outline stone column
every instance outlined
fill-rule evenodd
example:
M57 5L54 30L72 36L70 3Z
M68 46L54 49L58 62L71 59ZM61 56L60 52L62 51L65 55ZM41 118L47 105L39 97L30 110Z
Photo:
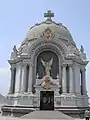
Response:
M73 66L69 66L69 79L70 87L69 92L72 93L74 92L73 88L74 90L73 78Z
M15 75L14 71L15 73L14 68L11 67L10 69L11 71L11 79L10 84L9 93L7 94L13 94L14 84L14 73Z
M83 69L81 69L81 80L82 86L81 84L82 87L82 91L84 96L86 93L86 80L85 76L86 78L85 74L85 70L86 72L85 68Z
M22 65L22 71L21 84L21 92L25 92L26 88L26 65Z
M75 64L74 71L74 81L75 87L74 85L75 89L75 94L79 94L79 96L81 92L80 91L80 66L77 64Z
M29 74L28 87L28 92L31 93L32 93L32 77L33 73L32 75L33 70L32 72L33 68L33 65L31 63L29 66Z
M62 68L62 92L65 93L67 92L66 85L67 81L66 83L66 66L65 64Z
M20 91L21 93L21 89L22 81L22 63L21 65L20 76Z
M15 93L19 93L20 91L20 79L21 69L21 65L19 63L16 68L16 75L15 88Z

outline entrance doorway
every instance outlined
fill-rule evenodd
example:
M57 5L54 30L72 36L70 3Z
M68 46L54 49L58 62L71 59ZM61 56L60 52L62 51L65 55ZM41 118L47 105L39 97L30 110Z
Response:
M54 110L54 91L40 91L40 110Z

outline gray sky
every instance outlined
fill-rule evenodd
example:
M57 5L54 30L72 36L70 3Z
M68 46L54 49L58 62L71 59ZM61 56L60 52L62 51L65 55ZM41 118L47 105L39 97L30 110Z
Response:
M0 0L0 57L1 55L0 64L0 93L6 95L8 92L9 85L10 79L10 74L9 67L10 67L7 61L9 58L14 44L19 45L24 38L26 34L30 27L34 25L36 23L38 23L44 20L44 11L45 13L48 9L55 13L55 17L52 19L56 21L56 22L60 22L67 27L70 31L74 40L79 48L80 48L80 45L83 45L89 61L90 57L90 13L90 0L46 0ZM87 86L89 97L90 95L90 64L88 64L87 69Z

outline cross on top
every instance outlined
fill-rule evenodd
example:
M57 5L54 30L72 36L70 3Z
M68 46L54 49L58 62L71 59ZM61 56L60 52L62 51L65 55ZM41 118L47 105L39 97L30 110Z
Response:
M44 13L44 17L47 17L47 20L51 20L51 17L54 17L54 13L51 13L51 10L48 10L47 13Z

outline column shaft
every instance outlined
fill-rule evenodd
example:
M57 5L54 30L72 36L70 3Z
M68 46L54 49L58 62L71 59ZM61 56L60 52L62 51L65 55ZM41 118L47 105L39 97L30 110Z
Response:
M74 80L75 86L74 84L75 88L75 92L76 94L80 94L81 93L80 90L80 67L77 65L75 65L74 70Z
M16 68L16 74L15 87L15 93L19 93L20 91L20 78L21 70L21 66L19 64Z
M11 79L10 83L9 94L13 94L14 84L14 69L13 68L9 69L11 70Z
M26 90L26 65L23 65L22 67L22 71L21 84L21 92L25 92Z
M67 92L66 85L66 66L63 66L62 71L62 89L63 93L66 93Z
M81 74L81 79L82 83L81 81L82 85L81 84L82 87L82 91L84 96L86 93L86 81L85 76L86 78L85 73L85 69L83 69L81 70L82 76Z
M74 89L73 78L73 70L72 66L69 66L69 82L70 80L69 84L70 82L70 87L69 92L73 93L74 92L73 87Z
M33 67L30 63L29 68L29 75L28 88L28 92L32 93L32 69L33 71L32 67Z

